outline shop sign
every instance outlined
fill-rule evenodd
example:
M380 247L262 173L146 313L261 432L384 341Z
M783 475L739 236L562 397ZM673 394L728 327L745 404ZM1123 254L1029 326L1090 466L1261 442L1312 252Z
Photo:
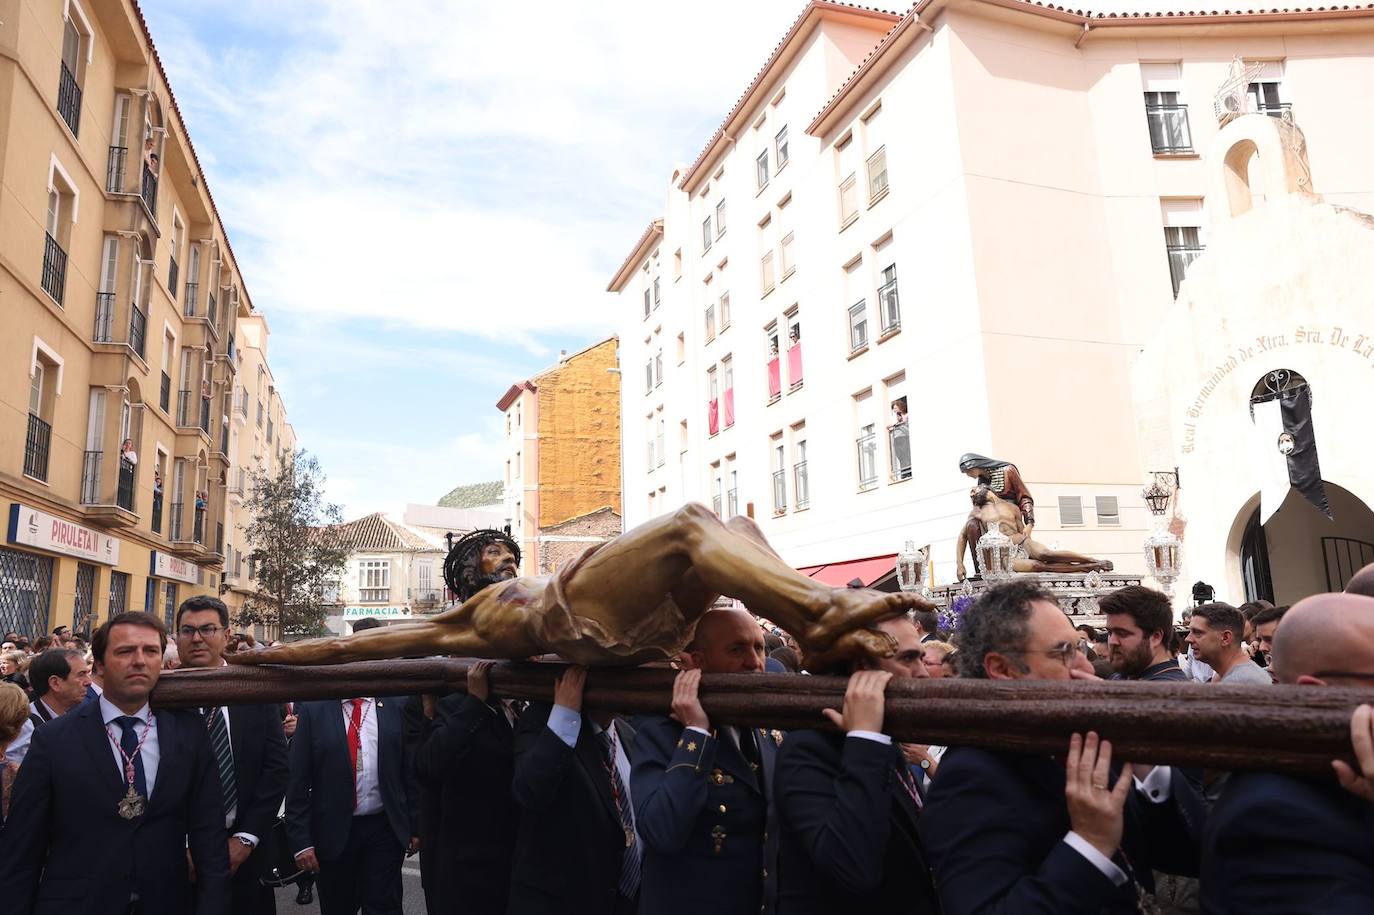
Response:
M183 582L194 585L200 584L200 567L195 564L161 551L152 551L150 557L150 576Z
M8 529L8 539L10 543L75 557L93 562L114 566L118 564L121 541L115 537L18 503L12 503Z
M405 606L368 607L356 606L345 606L342 617L346 620L354 620L366 618L385 619L407 619L412 617L411 609Z

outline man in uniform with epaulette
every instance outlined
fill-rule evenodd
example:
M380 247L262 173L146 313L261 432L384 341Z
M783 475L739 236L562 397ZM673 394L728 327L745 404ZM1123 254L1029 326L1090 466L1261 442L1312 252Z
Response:
M665 915L708 912L730 915L771 914L775 909L777 837L772 792L773 768L781 735L774 731L723 725L713 728L698 698L701 673L763 672L766 648L763 631L746 611L711 610L700 619L687 652L692 667L680 673L675 681L671 717L647 718L637 722L636 756L630 781L637 826L644 849L641 885L641 911Z

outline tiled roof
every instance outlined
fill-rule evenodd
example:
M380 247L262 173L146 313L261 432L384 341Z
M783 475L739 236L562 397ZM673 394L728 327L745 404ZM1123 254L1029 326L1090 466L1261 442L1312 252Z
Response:
M504 488L501 480L463 485L456 487L438 501L438 506L456 508L479 508L501 503L504 495Z
M381 513L375 513L345 524L338 527L351 542L355 551L401 552L420 551L434 551L437 547L403 525L390 521Z
M685 189L690 183L696 172L702 166L732 120L737 116L770 71L776 61L797 34L812 12L819 9L865 13L888 18L895 23L902 17L892 11L831 0L811 0L793 22L749 85L736 102L677 185Z
M1010 0L1009 5L1044 9L1068 14L1090 20L1105 21L1163 21L1218 17L1223 18L1229 17L1300 16L1339 13L1374 13L1374 4L1366 4L1248 9L1171 11L1154 11L1096 12L1029 0Z

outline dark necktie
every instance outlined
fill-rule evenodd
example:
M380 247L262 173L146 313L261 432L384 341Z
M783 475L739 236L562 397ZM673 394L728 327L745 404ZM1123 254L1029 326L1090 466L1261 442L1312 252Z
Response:
M610 731L604 729L598 736L610 783L617 814L625 836L625 846L619 883L619 891L628 899L635 899L640 881L640 850L635 839L631 809L631 802L620 775Z
M141 720L132 716L121 716L115 719L116 723L120 725L122 731L120 745L126 759L132 758L134 773L134 790L145 799L149 797L144 767L139 746L139 738L135 731L135 724L144 724ZM127 772L124 772L124 780L127 785Z
M233 756L223 710L217 707L208 709L206 716L207 730L216 761L224 797L224 807L226 815L237 806L237 792Z

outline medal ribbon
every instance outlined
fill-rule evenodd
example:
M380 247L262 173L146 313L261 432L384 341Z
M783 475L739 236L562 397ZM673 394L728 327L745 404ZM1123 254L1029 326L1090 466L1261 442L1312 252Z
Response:
M145 724L144 733L138 742L133 754L126 753L118 740L114 735L109 725L105 725L107 736L124 761L125 777L129 789L133 790L135 783L135 771L134 760L140 756L143 746L149 735L155 728L155 717L150 714L148 720Z

